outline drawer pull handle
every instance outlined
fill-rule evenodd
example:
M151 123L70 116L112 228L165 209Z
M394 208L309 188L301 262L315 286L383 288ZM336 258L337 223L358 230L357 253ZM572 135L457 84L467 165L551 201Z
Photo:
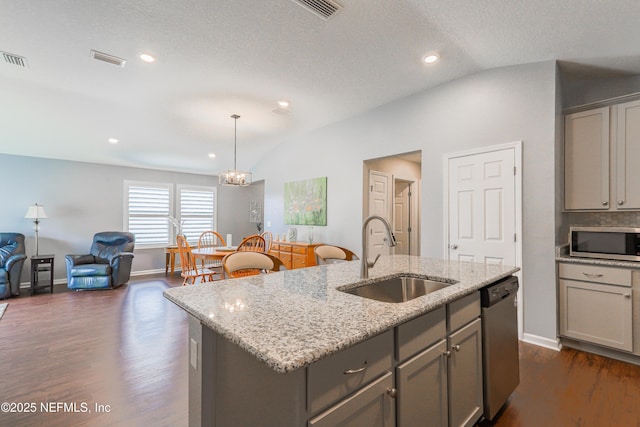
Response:
M448 350L443 353L445 357L449 358L450 356L451 358L451 352L452 351Z
M599 278L603 277L603 274L597 273L599 274L583 272L583 276L584 275L588 277Z
M454 344L453 349L459 352L461 349L460 345L455 345Z
M625 296L623 297L627 298L630 298L632 296L628 293L623 295Z
M349 369L344 371L345 376L346 375L350 375L359 373L364 371L367 367L367 362L365 361L363 366L361 368L355 369Z
M396 398L397 396L397 389L395 388L388 388L387 390L387 394L392 398Z

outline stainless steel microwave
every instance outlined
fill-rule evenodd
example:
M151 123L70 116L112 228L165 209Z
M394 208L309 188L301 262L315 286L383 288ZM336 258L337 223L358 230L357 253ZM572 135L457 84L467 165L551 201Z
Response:
M570 227L569 239L570 251L570 256L610 259L617 260L640 261L640 228L612 227Z

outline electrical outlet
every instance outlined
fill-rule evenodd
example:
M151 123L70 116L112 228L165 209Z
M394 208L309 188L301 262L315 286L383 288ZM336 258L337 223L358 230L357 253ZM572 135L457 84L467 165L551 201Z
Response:
M266 227L271 227L271 221L266 221Z

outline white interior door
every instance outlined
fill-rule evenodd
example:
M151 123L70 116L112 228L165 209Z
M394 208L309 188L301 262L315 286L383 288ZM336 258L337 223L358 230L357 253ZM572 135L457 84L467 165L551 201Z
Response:
M394 194L393 229L394 235L396 239L397 245L394 249L394 254L412 255L412 245L411 212L412 208L411 201L411 192L412 182L395 179L394 184L395 189Z
M450 158L448 159L449 209L449 220L448 253L449 259L455 260L510 265L516 265L516 237L515 152L512 148L508 149Z
M369 215L379 215L391 221L391 191L392 175L384 172L371 170L369 173ZM369 233L368 244L368 253L371 260L379 254L384 255L389 254L389 248L386 242L386 232L383 225L380 221L374 220L369 223L367 233Z

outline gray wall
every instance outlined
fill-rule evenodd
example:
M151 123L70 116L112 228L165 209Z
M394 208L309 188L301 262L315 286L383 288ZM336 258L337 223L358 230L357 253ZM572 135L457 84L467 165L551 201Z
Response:
M443 257L443 157L445 153L522 140L523 144L523 241L524 327L525 333L552 339L556 337L555 226L557 212L556 195L557 129L557 86L555 61L531 64L488 70L388 104L359 116L284 143L255 168L255 177L265 178L265 221L272 221L271 231L280 232L286 228L283 222L283 186L285 182L324 176L328 176L328 226L316 228L316 240L337 244L360 251L360 232L362 217L362 169L364 160L422 149L421 251L424 256Z
M257 224L249 222L249 215L250 201L256 200L260 202L261 208L264 203L264 181L258 181L247 187L228 187L222 186L218 187L218 229L225 239L227 238L226 234L232 234L232 243L235 245L239 244L243 238L249 235L258 233ZM264 228L264 221L262 221L262 225Z
M5 177L10 177L3 184L3 206L0 210L0 231L20 232L26 235L27 256L35 254L35 242L32 221L24 218L28 206L37 203L44 205L49 218L41 221L39 237L39 254L52 253L56 256L55 279L66 281L64 255L87 253L94 233L111 230L123 230L124 180L130 180L181 184L217 186L217 178L213 176L190 174L144 169L0 154L0 169ZM221 211L230 212L247 211L245 223L223 214L218 215L218 229L222 234L231 233L239 236L247 233L249 228L247 194L262 195L262 184L255 189L230 189L218 192L218 206ZM136 249L133 270L134 274L164 270L165 257L162 249ZM26 283L29 279L29 261L24 267L21 281Z

